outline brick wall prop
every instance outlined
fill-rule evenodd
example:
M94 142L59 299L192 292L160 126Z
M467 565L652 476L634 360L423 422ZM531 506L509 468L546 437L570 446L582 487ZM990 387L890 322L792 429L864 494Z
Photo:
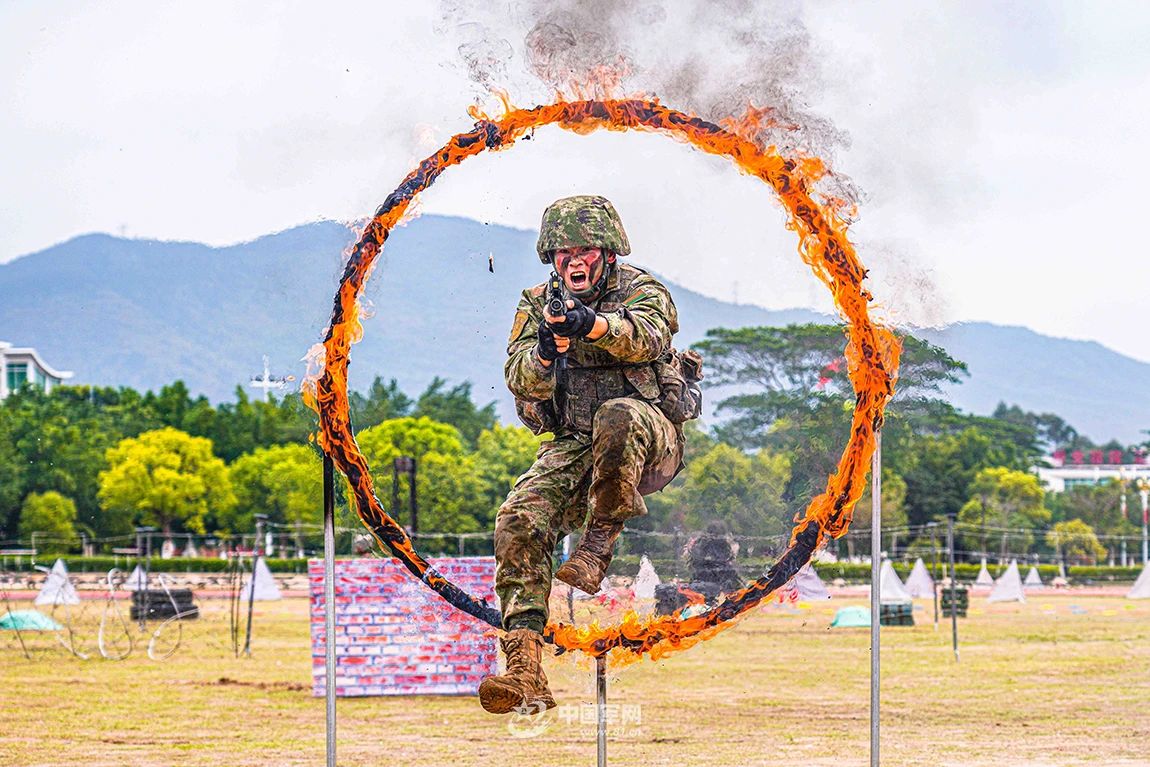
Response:
M337 697L425 694L476 694L481 679L497 672L496 638L490 635L491 627L452 607L391 558L336 559L336 599ZM495 562L490 556L429 559L439 572L466 591L495 605L493 589ZM324 561L308 560L314 695L323 696L325 691Z

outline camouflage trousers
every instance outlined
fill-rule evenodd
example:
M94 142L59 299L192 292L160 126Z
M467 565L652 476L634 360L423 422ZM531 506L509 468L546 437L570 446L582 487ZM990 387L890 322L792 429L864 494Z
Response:
M670 482L681 467L684 447L682 433L656 407L638 399L618 398L605 401L595 412L592 435L578 434L543 443L531 468L519 479L498 512L495 529L495 591L500 599L504 628L546 623L553 570L553 552L559 539L583 525L589 515L596 520L619 523L647 512L642 496L657 491Z

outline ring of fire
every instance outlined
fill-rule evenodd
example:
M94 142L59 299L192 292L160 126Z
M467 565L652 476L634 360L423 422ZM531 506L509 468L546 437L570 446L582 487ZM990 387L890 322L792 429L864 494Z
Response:
M846 235L846 223L837 216L833 205L815 202L809 189L827 171L817 158L787 158L754 139L764 113L750 108L746 117L715 124L661 105L656 100L608 99L569 101L519 110L505 103L505 115L493 120L473 111L477 121L470 131L453 136L443 147L423 161L382 203L352 248L335 297L331 321L318 356L322 356L322 372L304 384L305 397L320 416L319 445L348 479L362 524L416 576L454 606L499 629L500 612L450 583L416 552L406 531L388 514L376 496L367 462L355 441L350 422L347 373L351 345L362 338L359 299L367 279L392 229L399 223L418 194L432 184L444 170L486 150L505 150L530 129L551 124L582 135L599 129L648 131L667 134L703 151L730 158L741 171L772 186L789 217L787 226L799 235L799 255L832 293L835 304L847 323L846 356L855 399L850 436L835 472L828 479L825 492L813 498L793 529L790 543L776 564L745 588L723 595L715 607L685 619L676 615L642 618L631 611L614 627L549 624L544 635L562 651L576 648L596 657L618 648L617 660L635 659L648 651L653 659L714 635L790 580L824 539L846 533L855 503L862 494L879 427L896 378L900 345L892 330L872 322L867 309L872 296L862 284L866 273Z

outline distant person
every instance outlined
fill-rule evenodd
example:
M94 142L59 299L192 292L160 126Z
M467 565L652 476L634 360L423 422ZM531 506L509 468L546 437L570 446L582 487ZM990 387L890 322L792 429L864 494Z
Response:
M540 261L555 268L551 280L523 292L511 331L504 374L522 420L536 435L552 431L554 438L543 443L532 467L517 482L498 513L495 530L496 591L501 601L507 673L484 680L479 689L480 702L489 713L505 713L528 706L538 710L555 706L541 663L553 568L552 557L558 538L584 526L576 551L553 575L563 582L592 594L599 590L626 520L647 513L642 496L664 488L682 468L684 441L681 424L698 416L701 406L699 357L693 353L677 354L670 344L678 328L677 311L667 288L645 271L618 261L632 250L612 202L601 196L576 196L556 201L544 211L537 248Z
M722 520L713 520L708 523L704 532L691 538L685 550L690 578L690 588L705 594L709 601L714 599L717 593L737 589L744 585L744 581L735 563L739 546L730 534L726 525Z

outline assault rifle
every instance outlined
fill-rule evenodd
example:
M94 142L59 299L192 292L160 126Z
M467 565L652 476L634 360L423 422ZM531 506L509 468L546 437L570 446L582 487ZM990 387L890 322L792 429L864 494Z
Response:
M563 316L567 310L565 297L563 292L561 279L554 270L550 276L548 283L547 313L553 316ZM566 367L566 353L560 355L556 362L557 387L562 385L562 375Z
M548 300L547 305L548 313L553 316L561 316L565 314L566 310L566 302L563 293L561 280L556 272L552 272L549 279L548 288Z

